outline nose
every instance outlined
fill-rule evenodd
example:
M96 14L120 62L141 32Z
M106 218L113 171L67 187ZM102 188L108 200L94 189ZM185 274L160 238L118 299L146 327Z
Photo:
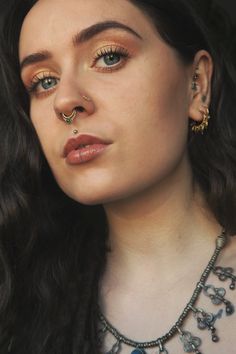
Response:
M91 97L86 92L82 91L81 87L82 85L78 83L75 79L61 78L60 82L59 82L58 86L54 100L54 110L58 118L63 120L68 123L73 121L67 120L65 117L75 117L74 112L76 112L76 116L82 117L86 117L92 114L95 110L95 106L93 101Z

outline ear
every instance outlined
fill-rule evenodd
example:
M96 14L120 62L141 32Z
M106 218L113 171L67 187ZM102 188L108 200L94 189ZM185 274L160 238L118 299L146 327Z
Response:
M205 50L201 50L196 53L191 69L191 95L190 93L191 100L189 108L189 117L196 122L201 122L203 118L202 111L207 108L210 104L211 94L211 82L213 70L213 62L211 57L209 53Z

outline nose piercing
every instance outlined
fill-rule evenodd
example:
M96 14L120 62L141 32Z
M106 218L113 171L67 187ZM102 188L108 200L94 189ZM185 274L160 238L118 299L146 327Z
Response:
M65 113L61 113L61 115L64 121L68 124L72 124L73 121L77 114L77 110L74 109L71 114L67 115Z
M87 97L89 96L83 95L82 98L83 98L87 101L91 101L91 98Z
M62 112L61 114L62 118L68 125L72 124L72 123L78 112L78 111L79 110L75 109L68 115ZM83 95L82 98L87 101L90 102L91 100L92 99L85 95ZM80 106L79 105L79 109L82 113L84 110L84 108Z

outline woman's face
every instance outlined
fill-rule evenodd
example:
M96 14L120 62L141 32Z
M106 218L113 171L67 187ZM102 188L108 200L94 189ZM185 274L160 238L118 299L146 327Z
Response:
M22 78L25 85L30 92L30 115L48 162L58 183L64 192L76 200L86 204L106 203L138 195L147 189L156 188L169 180L176 174L184 173L186 166L186 145L188 130L188 117L191 92L192 69L183 64L174 50L169 47L159 36L149 18L127 0L39 0L26 17L21 31L19 57L22 64ZM76 151L74 160L64 156L63 152L68 139L77 138L82 134L94 136L110 144L104 146L94 146L95 155L87 161L83 160L83 151ZM68 115L77 106L83 107L83 111L78 113L72 124L68 124L61 118L61 111ZM109 21L106 26L94 27L86 34L89 27ZM130 29L120 28L113 23L125 25ZM86 100L83 95L90 97L90 101ZM74 134L75 128L80 133ZM82 162L78 158L80 152Z

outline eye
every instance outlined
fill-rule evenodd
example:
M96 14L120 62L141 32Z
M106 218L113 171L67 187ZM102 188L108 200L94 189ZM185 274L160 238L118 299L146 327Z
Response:
M51 88L57 84L57 80L56 79L52 77L47 77L49 78L46 78L42 80L40 81L42 82L40 82L43 89L47 90Z
M42 72L34 76L29 85L27 88L27 91L31 94L35 93L35 94L39 95L45 93L52 90L58 84L59 80L59 79L53 76L49 73Z
M106 71L110 72L118 69L126 63L126 62L130 57L129 53L126 49L122 47L112 46L108 46L103 48L98 51L93 59L93 62L92 67L96 68L100 71Z

